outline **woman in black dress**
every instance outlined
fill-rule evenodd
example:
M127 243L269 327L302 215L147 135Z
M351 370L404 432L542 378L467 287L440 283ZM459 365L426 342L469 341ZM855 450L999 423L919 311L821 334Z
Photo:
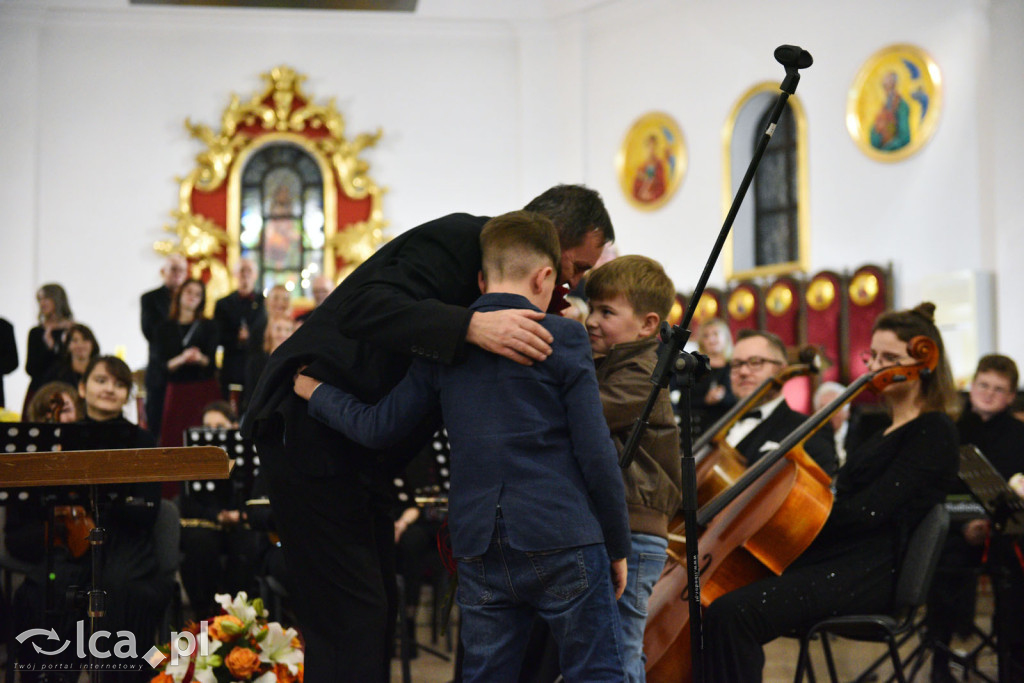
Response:
M159 440L161 446L183 446L183 433L186 428L201 424L203 406L220 398L220 391L215 379L214 357L217 344L217 330L214 322L204 316L205 288L201 280L187 279L173 295L169 318L158 326L154 339L157 349L156 356L166 370L166 384L163 415Z
M75 323L68 328L67 343L60 362L51 368L46 381L59 381L77 387L87 366L92 359L100 355L99 344L91 329L86 325L79 323Z
M40 387L48 381L48 376L59 363L67 344L69 329L74 321L65 291L60 284L51 283L41 286L36 296L39 307L38 318L39 325L31 329L28 336L26 359L26 372L31 378L24 402L23 414L25 413L33 395Z
M883 313L875 322L867 368L872 372L888 366L913 364L907 342L921 334L936 342L940 355L937 370L920 378L890 385L882 394L892 418L891 426L871 437L836 475L834 505L823 528L806 552L779 576L761 580L726 594L711 604L704 618L704 672L707 681L761 681L764 662L762 645L792 630L807 628L823 618L844 614L886 612L890 607L898 564L910 533L935 504L942 502L955 481L958 468L957 434L952 418L959 406L939 332L934 325L934 305L925 302L913 310Z

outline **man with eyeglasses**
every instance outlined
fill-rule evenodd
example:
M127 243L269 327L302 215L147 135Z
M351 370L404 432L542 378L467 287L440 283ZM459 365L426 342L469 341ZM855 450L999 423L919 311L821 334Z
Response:
M791 409L780 390L772 390L737 423L726 436L726 441L745 457L749 465L776 449L783 440L806 420L807 416ZM751 395L764 381L776 375L787 365L785 346L779 337L769 332L742 329L737 336L730 365L730 376L733 392L740 402ZM806 442L805 449L810 457L816 461L830 477L837 471L837 460L831 427L827 423Z
M973 573L987 557L997 595L996 634L1008 645L1013 671L1004 679L1002 671L1000 680L1024 681L1024 571L1009 538L990 535L990 522L986 517L952 523L929 597L927 625L930 639L947 647L954 632L969 633L973 622L976 597L976 582ZM961 444L974 444L1005 479L1024 470L1024 423L1014 418L1009 409L1016 395L1019 377L1016 363L1006 355L992 354L980 358L969 392L969 409L965 410L957 423ZM932 681L954 681L949 669L949 654L939 646L934 652Z

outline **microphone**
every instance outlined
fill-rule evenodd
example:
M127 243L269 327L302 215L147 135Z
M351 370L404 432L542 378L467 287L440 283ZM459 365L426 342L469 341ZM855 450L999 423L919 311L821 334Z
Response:
M797 46L791 45L780 45L774 52L775 59L787 69L792 68L801 69L806 68L812 65L813 59L810 53Z

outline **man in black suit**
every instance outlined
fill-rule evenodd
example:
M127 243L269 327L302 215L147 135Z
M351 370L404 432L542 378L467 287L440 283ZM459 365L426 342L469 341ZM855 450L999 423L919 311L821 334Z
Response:
M166 384L165 370L159 358L155 358L154 334L157 327L168 318L172 295L188 276L188 261L180 254L169 254L160 270L163 285L145 293L140 297L141 319L141 329L149 345L149 354L145 377L146 393L146 414L148 430L158 438L162 419L164 392Z
M780 391L776 390L768 393L759 405L747 413L727 434L726 441L744 455L749 465L776 449L783 439L803 423L808 416L791 409ZM741 330L737 337L730 366L733 393L741 401L751 394L766 380L780 372L787 365L785 346L777 336L766 331ZM816 461L829 476L833 476L838 468L831 426L825 424L806 443L805 448L809 456Z
M222 394L225 400L230 400L230 385L244 385L249 350L261 350L263 342L261 330L266 330L267 317L263 294L257 286L258 271L252 259L242 258L236 269L237 290L218 300L215 306L214 318L218 331L219 346L223 347L223 357L219 375Z
M304 374L352 392L361 400L375 404L403 378L414 355L447 364L458 363L469 343L524 364L543 361L550 353L551 335L537 322L543 314L518 308L484 313L466 308L479 296L480 251L479 234L487 218L455 213L412 229L396 237L345 279L273 355L260 379L241 428L254 435L270 488L270 497L291 578L290 592L306 643L305 680L373 682L389 679L388 651L393 640L395 607L393 521L389 515L392 479L433 434L439 416L425 419L398 445L381 453L356 445L307 415L307 403L292 393L293 375L305 366ZM598 193L580 186L556 186L530 202L525 209L545 214L558 227L562 249L561 281L574 285L599 257L604 244L615 237L611 223Z

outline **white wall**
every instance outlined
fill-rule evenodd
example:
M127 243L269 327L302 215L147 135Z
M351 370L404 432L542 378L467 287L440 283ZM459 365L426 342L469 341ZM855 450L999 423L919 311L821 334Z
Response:
M350 135L383 127L384 135L378 146L363 153L375 181L389 188L383 204L391 235L452 210L487 213L522 204L527 191L515 160L520 150L520 49L510 22L423 19L362 13L119 8L100 1L82 9L39 9L33 4L0 4L0 81L6 95L0 103L0 191L5 210L0 259L7 297L0 313L14 323L24 366L25 338L35 316L34 291L43 282L58 281L67 288L76 317L93 327L105 352L123 344L131 366L145 365L146 347L138 327L140 292L158 285L159 258L152 249L177 202L177 177L189 172L203 146L190 138L182 123L187 118L216 127L232 92L247 99L264 87L258 75L283 62L310 77L303 87L319 103L335 96ZM6 379L10 404L18 403L28 378L21 372Z
M554 182L585 182L602 191L614 219L621 252L648 253L663 261L681 290L692 288L721 224L722 124L739 95L754 83L783 77L771 54L779 43L800 44L816 57L797 89L809 121L813 270L894 261L899 305L915 304L918 283L925 275L970 269L996 272L1000 350L1024 360L1024 327L1014 304L1023 283L1024 236L1021 229L1024 133L1016 123L1024 104L1024 11L1019 0L863 0L859 3L737 0L493 0L422 0L416 14L129 7L127 0L0 0L0 206L0 266L6 295L0 314L14 322L21 349L35 313L34 290L51 279L67 286L78 318L94 327L105 350L124 344L131 365L143 365L146 351L138 326L137 295L157 284L158 258L151 249L177 200L176 177L188 172L202 146L183 129L185 117L216 127L232 92L246 99L262 86L258 74L284 62L310 77L303 87L320 102L334 96L352 134L383 127L381 143L364 154L375 180L390 188L383 203L391 235L454 209L487 214L513 208ZM918 155L896 164L875 163L858 151L843 127L847 91L860 65L880 47L906 41L928 49L943 71L944 109L936 135ZM631 121L652 108L669 112L681 123L689 149L689 170L679 193L658 212L638 212L620 195L614 173L614 156ZM7 378L8 394L16 404L27 382L22 372ZM720 266L711 284L724 284Z

